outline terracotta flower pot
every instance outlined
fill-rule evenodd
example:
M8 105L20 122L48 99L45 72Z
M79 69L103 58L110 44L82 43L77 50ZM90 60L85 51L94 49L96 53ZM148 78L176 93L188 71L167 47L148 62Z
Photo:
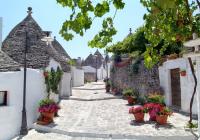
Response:
M134 113L135 121L138 122L144 122L144 113Z
M53 122L54 113L42 112L40 116L37 121L37 124L42 125L47 125Z
M40 114L45 118L43 119L47 119L48 121L48 119L53 121L54 115L55 117L55 113L43 112Z
M48 72L44 72L43 74L45 78L48 77Z
M135 100L133 97L129 96L127 98L129 106L130 105L134 104Z
M180 74L182 76L186 76L186 71L181 71Z
M167 120L168 116L166 115L157 115L156 118L157 123L161 125L163 125L167 123Z
M157 113L156 110L153 109L149 111L149 116L150 116L149 120L152 121L156 121L156 117Z
M106 86L106 92L109 93L110 91L110 86Z
M117 92L117 89L115 88L112 89L112 93L114 96Z

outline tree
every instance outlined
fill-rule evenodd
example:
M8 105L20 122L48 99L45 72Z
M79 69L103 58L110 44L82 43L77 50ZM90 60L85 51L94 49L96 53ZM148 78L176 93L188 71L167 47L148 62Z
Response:
M148 13L143 16L146 22L145 29L145 36L149 43L144 54L145 64L147 67L151 67L158 62L160 58L168 47L169 47L171 42L177 42L182 43L187 40L191 38L193 32L200 34L200 19L198 14L194 14L198 6L200 9L200 4L199 0L191 0L191 3L187 0L140 0L143 5L148 9ZM117 32L113 25L113 19L115 18L117 11L123 9L125 4L122 0L103 0L99 2L93 3L89 0L58 0L56 1L64 7L68 7L72 12L69 19L64 22L60 33L66 40L70 40L74 37L74 33L84 36L85 31L91 28L92 23L95 18L101 18L110 12L110 7L114 6L116 10L112 17L106 17L103 21L102 26L102 30L87 44L91 47L105 48L112 40L112 36L116 34ZM195 81L195 85L193 95L191 100L190 109L191 110L194 95L196 88L197 82L192 63L191 58L189 58L190 65L194 76ZM164 41L162 47L158 48L160 41ZM157 53L159 48L159 54ZM189 116L191 117L192 112ZM192 121L190 118L190 122Z
M142 4L146 7L147 7L148 12L149 13L144 15L144 19L146 20L146 37L151 43L150 47L147 49L146 54L146 64L154 64L158 61L160 56L162 53L167 47L169 43L174 41L183 43L183 42L187 40L192 39L192 35L194 32L198 34L200 34L200 20L199 15L194 13L197 9L199 7L200 9L200 4L199 0L193 1L190 4L188 0L167 0L168 4L164 3L162 6L161 1L162 0L157 0L157 2L153 0L141 0ZM189 56L188 60L191 68L192 74L194 78L195 84L193 92L190 103L190 118L189 122L191 125L192 121L192 107L195 93L196 93L197 84L197 80L192 62L191 58ZM155 47L162 39L166 39L165 40L163 47L161 48L160 55L155 55Z

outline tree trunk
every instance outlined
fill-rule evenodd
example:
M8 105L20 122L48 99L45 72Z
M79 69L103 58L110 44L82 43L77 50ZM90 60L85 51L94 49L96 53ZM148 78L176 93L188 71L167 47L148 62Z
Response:
M189 122L191 125L192 121L192 110L194 98L196 92L197 86L197 78L195 74L194 67L192 63L191 57L188 57L189 62L192 73L194 80L195 83L193 92L190 102L190 117Z

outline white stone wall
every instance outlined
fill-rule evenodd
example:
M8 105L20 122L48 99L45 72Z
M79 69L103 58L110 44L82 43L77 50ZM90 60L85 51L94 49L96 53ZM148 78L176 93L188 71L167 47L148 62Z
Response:
M83 86L84 84L84 70L82 69L77 69L77 68L73 66L74 67L71 67L72 76L73 86L74 87Z
M189 64L188 60L185 58L181 58L173 60L166 61L168 62L163 63L163 65L159 67L159 74L160 84L165 94L166 104L170 106L172 105L172 101L171 84L171 79L170 70L173 69L178 68L187 70L186 71L186 76L180 76L181 97L181 109L186 112L189 112L190 100L192 96L194 85L194 81ZM196 114L197 114L197 100L196 95L194 99L193 109L193 113Z
M84 66L82 67L85 73L96 73L96 69L90 66Z
M105 69L103 66L103 65L98 69L97 70L97 76L98 80L102 80L107 77L106 67ZM96 73L96 69L90 66L83 66L83 69L85 73ZM108 64L108 77L110 77L110 66L111 66L109 62Z
M51 58L49 64L49 66L45 69L49 71L51 70L52 67L55 71L56 70L58 66L59 67L61 68L60 64L58 62Z
M71 94L72 90L71 92L72 86L72 78L71 73L68 73L64 72L61 80L60 87L60 95L61 99L63 97L69 97L72 93Z
M62 79L60 85L60 95L61 99L63 97L69 97L71 94L71 77L72 79L71 73L67 73L65 71L62 77ZM61 67L61 65L56 61L52 58L51 57L49 64L49 66L45 69L49 71L50 71L52 67L55 71L57 68L58 67L62 68Z
M0 91L8 91L8 105L6 106L0 106L0 132L1 132L0 136L0 140L9 140L16 135L19 134L21 125L22 106L23 100L23 71L18 71L20 72L1 72L0 75ZM28 127L30 127L36 120L39 114L37 111L38 105L39 100L43 99L46 95L46 90L44 82L43 74L44 73L38 70L28 69L27 72L27 94L26 103L27 117Z

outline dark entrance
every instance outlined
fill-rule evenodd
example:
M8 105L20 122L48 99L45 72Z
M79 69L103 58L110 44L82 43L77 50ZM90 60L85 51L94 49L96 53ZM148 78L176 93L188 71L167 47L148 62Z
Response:
M178 68L176 69L172 69L171 72L171 81L172 97L172 106L174 106L180 108L181 108L181 95L180 80L180 69Z

